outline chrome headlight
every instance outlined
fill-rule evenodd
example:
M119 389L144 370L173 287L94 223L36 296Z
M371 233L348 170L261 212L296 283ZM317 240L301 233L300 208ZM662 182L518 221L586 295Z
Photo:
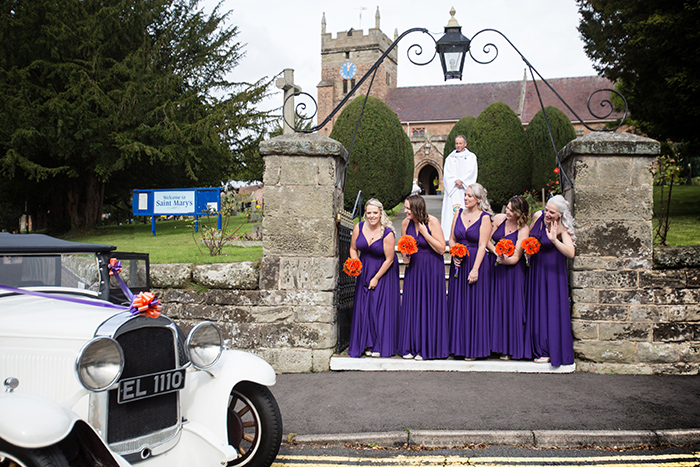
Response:
M120 377L124 367L124 359L123 352L119 344L114 339L106 337L98 337L85 344L79 353L76 362L76 373L81 384L87 389L93 391L104 391L113 385Z
M202 322L193 328L190 332L186 341L186 345L190 361L197 369L207 369L214 365L220 357L222 352L222 339L221 334L217 326L210 322Z

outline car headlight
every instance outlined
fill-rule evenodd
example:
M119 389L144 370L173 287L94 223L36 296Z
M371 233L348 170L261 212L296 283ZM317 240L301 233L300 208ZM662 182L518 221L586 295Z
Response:
M217 326L210 322L202 322L193 328L189 334L186 343L188 354L191 362L197 369L207 369L214 365L218 360L222 352L222 339L221 334Z
M106 337L98 337L85 344L79 353L76 362L76 373L81 384L87 389L93 391L104 391L113 385L120 378L124 365L124 359L123 352L119 344L114 339Z

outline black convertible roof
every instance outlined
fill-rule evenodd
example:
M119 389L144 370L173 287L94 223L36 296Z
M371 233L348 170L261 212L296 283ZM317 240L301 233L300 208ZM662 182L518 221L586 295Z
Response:
M41 234L13 234L0 232L0 254L16 254L87 253L110 252L117 248L113 245L108 245L73 242L56 238Z

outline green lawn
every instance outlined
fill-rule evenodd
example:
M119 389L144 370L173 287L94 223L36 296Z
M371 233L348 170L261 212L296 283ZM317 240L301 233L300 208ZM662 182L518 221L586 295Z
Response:
M68 238L75 241L110 244L117 245L118 251L149 252L151 264L170 263L188 263L203 264L227 262L254 261L262 257L262 247L258 246L245 247L235 246L225 246L223 256L209 256L208 251L202 246L204 254L199 252L193 239L191 229L186 221L157 221L156 236L152 236L150 222L118 226L107 226L99 228L89 234ZM692 245L700 245L700 186L674 186L672 191L671 214L672 218L667 240L671 246ZM235 235L250 234L254 224L245 222L245 216L230 217L229 230L240 228ZM655 187L654 202L659 203L659 187ZM401 208L400 204L388 212L392 216Z
M672 192L670 211L671 218L667 237L667 241L670 246L679 246L700 245L700 186L674 186ZM654 201L656 207L660 201L660 187L654 187ZM657 225L657 220L653 219L654 227ZM655 243L659 241L655 238Z
M89 234L72 237L67 240L76 241L117 245L117 251L148 253L151 264L172 263L188 263L203 264L227 262L254 261L262 257L262 246L245 247L241 246L224 246L223 256L210 256L208 250L202 245L203 254L198 250L187 220L174 220L172 221L158 221L156 225L156 236L152 235L150 221L145 224L139 222L129 225L100 227ZM234 235L250 234L254 224L245 222L246 216L230 217L228 231L241 227Z

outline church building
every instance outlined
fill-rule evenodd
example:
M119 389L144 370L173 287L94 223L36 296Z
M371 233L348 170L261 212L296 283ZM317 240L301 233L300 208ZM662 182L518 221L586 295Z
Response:
M397 87L398 65L398 46L384 59L377 72L369 94L384 101L397 115L412 143L414 152L414 175L428 191L433 189L432 182L437 176L440 188L443 188L442 176L443 152L447 136L456 122L467 115L477 117L488 105L498 101L506 103L519 117L525 128L540 109L540 105L535 84L524 74L523 79L518 81L449 85ZM336 37L326 31L325 12L321 22L322 38L321 52L322 76L318 86L318 122L323 121L394 41L380 30L380 13L377 7L374 27L366 32L352 29L336 33ZM579 117L591 127L600 128L608 122L617 120L622 115L614 113L604 120L595 118L586 106L589 98L597 89L614 89L614 84L601 76L547 79L549 83ZM538 87L545 107L551 105L565 113L571 120L579 136L589 131L543 82L538 81ZM329 136L338 113L319 133ZM366 94L369 83L368 79L353 96ZM608 114L607 109L600 107L600 114ZM607 98L607 93L597 93L598 97ZM394 40L399 36L395 30Z

